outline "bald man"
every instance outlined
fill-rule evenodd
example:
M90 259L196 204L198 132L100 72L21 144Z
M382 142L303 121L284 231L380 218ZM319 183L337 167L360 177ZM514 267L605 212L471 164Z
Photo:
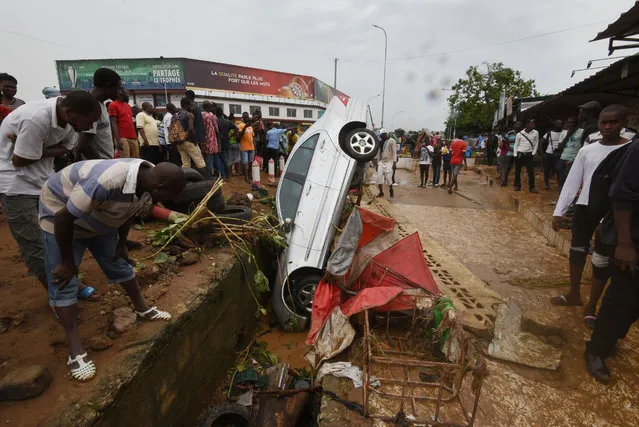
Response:
M155 167L150 162L131 158L114 160L92 160L75 163L50 177L40 192L39 219L43 235L46 274L50 304L64 328L69 347L69 365L73 378L82 382L93 378L96 372L95 364L87 356L80 339L77 326L77 295L78 283L77 274L84 252L89 249L109 281L120 284L131 299L138 318L144 320L170 320L170 314L147 305L138 286L125 242L127 238L132 220L144 210L151 206L151 202L167 200L182 192L186 182L182 169L171 163L162 163Z

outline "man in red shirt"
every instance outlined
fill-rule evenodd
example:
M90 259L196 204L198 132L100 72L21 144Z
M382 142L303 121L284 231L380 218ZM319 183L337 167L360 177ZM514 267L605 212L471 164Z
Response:
M451 158L450 162L451 168L451 175L452 177L448 191L449 194L451 194L453 190L458 191L458 176L461 170L462 164L463 164L466 171L467 167L465 152L467 148L467 144L462 140L457 139L450 146Z
M133 121L133 114L131 106L129 104L129 97L124 88L119 93L118 99L113 101L108 107L108 111L111 121L112 132L115 146L119 149L121 158L139 158L139 145Z

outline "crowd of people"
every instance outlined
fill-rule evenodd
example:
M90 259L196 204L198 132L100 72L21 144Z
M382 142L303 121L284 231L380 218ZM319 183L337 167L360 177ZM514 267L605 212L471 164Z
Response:
M550 298L554 306L583 306L580 289L583 272L590 252L592 268L590 297L584 308L584 323L594 332L586 346L585 358L588 371L601 382L610 382L611 374L603 359L614 354L617 340L624 338L633 322L639 318L639 289L635 275L639 242L639 177L636 170L639 141L634 130L627 127L628 109L622 105L611 105L603 109L597 101L590 101L578 107L577 115L554 121L551 128L540 137L533 120L515 122L510 130L503 135L493 134L487 137L486 151L490 151L497 145L497 168L502 186L507 186L510 170L515 166L514 190L521 190L521 169L527 168L529 192L535 193L534 159L540 155L545 189L551 190L551 178L555 175L559 194L553 215L552 226L557 232L570 218L572 235L569 257L570 288L567 292ZM608 281L610 282L598 312L597 307Z
M145 213L155 202L169 200L182 192L186 184L182 169L193 166L205 177L227 178L239 174L251 183L249 171L255 158L274 159L277 166L280 155L286 157L297 140L296 129L280 127L262 121L261 112L243 113L241 121L225 116L221 108L210 102L197 105L193 91L186 91L178 107L168 103L164 116L158 114L151 103L145 102L138 108L130 105L128 95L117 72L107 67L95 71L92 91L73 91L64 97L56 88L44 88L45 99L26 103L17 97L17 79L6 73L0 73L0 194L5 218L30 274L36 277L47 292L51 309L65 331L69 350L68 364L73 378L82 381L91 379L96 374L96 366L83 347L78 330L78 299L98 301L98 291L78 280L78 269L87 248L92 254L110 283L119 283L130 298L136 315L142 320L169 320L169 312L148 306L138 286L128 249L141 246L127 239L133 218Z

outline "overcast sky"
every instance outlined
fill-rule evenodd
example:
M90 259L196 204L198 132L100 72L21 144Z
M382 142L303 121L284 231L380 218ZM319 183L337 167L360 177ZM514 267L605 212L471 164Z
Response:
M233 1L209 0L22 0L3 2L0 44L0 69L13 75L19 80L18 97L28 100L41 99L43 86L58 85L54 64L55 59L166 57L187 57L310 75L333 84L333 57L339 57L337 86L341 91L364 100L382 92L384 34L370 24L382 25L388 33L388 59L384 127L441 129L448 113L444 88L449 88L463 73L469 65L500 61L523 72L525 78L534 78L542 95L554 93L587 77L589 73L579 73L571 79L571 70L585 67L588 59L607 57L607 41L588 43L596 34L634 4L633 0L538 0L534 2L519 0L391 0L387 1L335 0L313 1L309 0ZM381 115L380 97L371 102L375 123L379 123ZM502 43L525 37L579 27L572 30L525 40Z

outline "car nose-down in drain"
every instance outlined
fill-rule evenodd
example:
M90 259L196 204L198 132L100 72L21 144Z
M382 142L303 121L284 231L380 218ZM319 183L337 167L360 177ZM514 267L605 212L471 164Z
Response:
M277 216L286 234L288 246L280 256L273 296L273 306L281 323L288 329L302 329L310 316L314 291L322 276L346 199L351 188L360 184L355 181L363 174L357 173L358 167L374 159L381 145L374 132L366 128L365 104L354 98L335 96L323 116L303 134L289 156L277 188L276 199Z

